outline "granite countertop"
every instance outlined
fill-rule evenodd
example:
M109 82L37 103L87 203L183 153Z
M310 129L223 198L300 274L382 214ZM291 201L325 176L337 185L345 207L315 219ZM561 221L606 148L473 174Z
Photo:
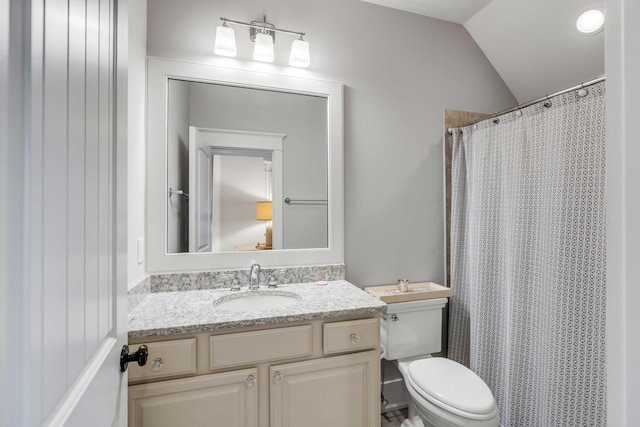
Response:
M143 301L128 314L129 339L137 339L155 336L165 336L245 327L273 325L294 322L378 313L386 311L386 304L378 299L371 296L359 288L344 280L335 280L323 286L312 283L279 285L275 291L283 293L294 293L300 296L300 300L292 305L276 309L241 312L233 312L214 307L214 302L221 298L226 299L233 298L242 293L251 293L258 294L264 291L249 291L244 288L240 291L218 290L201 290L177 292L161 292L148 294Z

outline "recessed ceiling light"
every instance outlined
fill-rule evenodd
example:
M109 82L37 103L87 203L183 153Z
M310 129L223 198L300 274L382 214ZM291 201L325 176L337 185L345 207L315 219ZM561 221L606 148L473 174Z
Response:
M578 17L576 24L577 29L583 33L590 34L597 32L602 29L605 19L604 14L601 10L595 9L587 10Z

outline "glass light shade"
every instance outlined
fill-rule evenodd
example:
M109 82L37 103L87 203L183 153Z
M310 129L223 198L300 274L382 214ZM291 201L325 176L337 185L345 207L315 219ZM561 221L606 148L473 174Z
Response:
M233 57L235 57L237 53L235 35L233 29L227 26L222 25L217 27L216 34L214 52L218 55Z
M272 221L272 201L260 201L256 203L256 220L267 221Z
M273 39L270 34L261 33L257 33L255 37L255 43L253 55L253 59L257 61L266 62L273 62L274 58L274 54Z
M603 27L605 19L604 14L601 10L593 9L594 10L589 10L581 14L577 20L576 25L577 29L583 33L589 34L594 33L598 31Z
M289 65L299 67L308 67L310 63L309 45L307 41L300 39L298 39L293 41L290 54Z

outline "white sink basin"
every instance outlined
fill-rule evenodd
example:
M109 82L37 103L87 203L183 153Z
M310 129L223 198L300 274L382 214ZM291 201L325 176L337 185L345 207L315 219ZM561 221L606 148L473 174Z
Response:
M301 297L293 292L281 291L248 291L237 294L233 294L222 297L214 301L214 307L233 312L251 312L278 309L292 305L300 301Z

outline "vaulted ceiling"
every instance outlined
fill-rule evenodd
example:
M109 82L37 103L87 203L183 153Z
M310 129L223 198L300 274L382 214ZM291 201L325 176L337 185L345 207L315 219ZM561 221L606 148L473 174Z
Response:
M604 31L591 35L583 34L576 30L575 22L580 13L593 6L603 7L603 0L367 0L363 1L461 24L465 27L500 75L518 101L523 103L604 75ZM434 39L434 43L443 42Z

